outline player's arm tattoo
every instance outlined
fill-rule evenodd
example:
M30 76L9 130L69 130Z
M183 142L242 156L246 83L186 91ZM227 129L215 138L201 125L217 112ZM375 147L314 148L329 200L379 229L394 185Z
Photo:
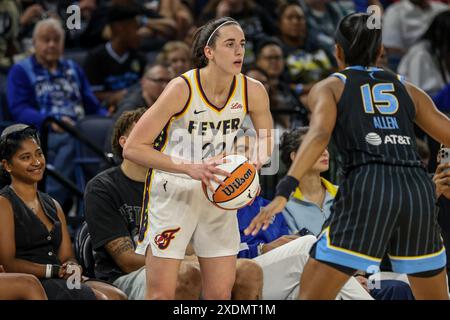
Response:
M129 252L129 251L134 252L134 247L131 239L130 238L125 236L126 237L121 237L113 240L107 243L105 246L106 251L110 254L112 258L116 259L117 258L124 253Z

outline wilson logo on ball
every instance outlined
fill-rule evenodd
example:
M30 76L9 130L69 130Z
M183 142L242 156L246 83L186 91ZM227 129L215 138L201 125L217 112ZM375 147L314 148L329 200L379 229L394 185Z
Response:
M249 168L245 174L244 174L243 178L237 178L223 189L222 192L227 196L231 196L237 190L246 183L247 180L252 177L253 173L254 172L250 169Z
M223 186L215 181L210 181L215 191L209 190L203 182L202 184L203 190L208 200L218 207L227 210L237 210L251 203L257 195L259 190L259 178L255 167L250 163L246 157L239 155L230 155L223 158L225 162L217 166L219 168L230 173L228 177L217 175L216 176L219 180L223 181Z
M252 182L255 176L255 171L253 166L247 162L239 166L236 170L232 172L230 177L227 178L224 182L226 186L225 187L219 186L215 193L212 200L216 203L220 203L231 200L241 194Z

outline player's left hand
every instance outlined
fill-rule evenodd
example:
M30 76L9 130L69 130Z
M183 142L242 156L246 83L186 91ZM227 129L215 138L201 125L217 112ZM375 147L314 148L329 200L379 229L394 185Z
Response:
M244 231L245 235L252 234L254 237L258 233L260 229L266 230L272 222L273 217L278 213L282 211L285 206L287 202L287 199L281 196L278 196L273 199L273 201L266 206L261 208L260 213L253 219L249 225Z

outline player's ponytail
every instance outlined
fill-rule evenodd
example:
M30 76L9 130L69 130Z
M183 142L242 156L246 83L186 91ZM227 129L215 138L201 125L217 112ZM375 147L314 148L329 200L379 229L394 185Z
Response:
M381 47L381 28L369 28L368 24L369 14L361 13L354 13L349 15L348 15L342 19L336 31L336 43L343 48L345 57L345 63L348 65L358 65L367 66L374 65L376 62L377 56Z
M229 17L225 17L213 20L208 22L197 30L194 35L193 38L192 61L195 68L202 68L208 65L208 60L205 55L204 50L205 46L214 47L217 39L219 35L220 28L225 25L231 24L235 24L239 25L237 21Z

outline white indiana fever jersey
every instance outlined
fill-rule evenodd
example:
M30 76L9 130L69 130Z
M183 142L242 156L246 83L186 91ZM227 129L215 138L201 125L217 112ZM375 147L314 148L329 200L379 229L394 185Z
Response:
M232 150L235 138L241 127L248 109L247 84L247 79L243 74L235 75L224 108L219 108L209 101L204 92L201 85L199 69L194 69L185 73L181 76L189 86L189 97L185 106L182 111L172 117L161 134L155 142L154 147L164 153L170 156L197 162L210 158L224 151L228 151Z

